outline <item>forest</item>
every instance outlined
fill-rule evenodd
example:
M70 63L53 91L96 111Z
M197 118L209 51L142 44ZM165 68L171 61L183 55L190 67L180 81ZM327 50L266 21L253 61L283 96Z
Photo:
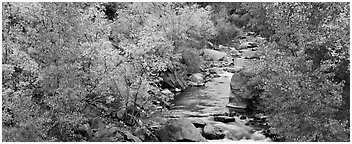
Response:
M272 141L307 142L350 142L350 64L349 60L350 38L350 3L344 2L223 2L2 2L2 142L123 142L206 141L225 137L234 141L247 137L247 139L259 139L251 135L261 132ZM207 83L197 84L199 77L198 73L208 73L212 79L216 79L216 72L209 70L213 67L221 67L226 64L226 71L235 71L231 80L231 92L245 102L249 111L254 115L262 114L266 117L265 127L250 135L240 134L222 127L218 122L210 125L194 120L190 122L182 120L166 118L165 114L172 110L174 99L190 87L201 87ZM244 57L249 61L240 72L235 68L237 57ZM177 136L177 129L185 129L193 127L190 134L180 134L184 137ZM213 121L223 118L223 122L233 120L228 116L213 116ZM245 79L244 85L237 88L235 83ZM255 55L247 55L246 52L255 52Z

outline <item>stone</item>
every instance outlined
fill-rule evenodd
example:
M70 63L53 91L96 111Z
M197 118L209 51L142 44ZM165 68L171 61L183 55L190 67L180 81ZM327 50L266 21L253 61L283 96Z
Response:
M249 77L248 77L241 72L237 73L235 73L233 74L231 79L230 86L231 92L229 98L229 105L226 107L235 106L232 108L236 108L247 107L248 103L246 98L249 97L250 93L246 88L246 84L249 79Z
M215 116L214 119L214 121L219 121L225 123L231 122L235 122L237 120L233 117L223 116Z
M260 113L258 114L256 114L255 117L256 118L260 120L265 120L269 117L264 115L265 114Z
M207 124L203 129L203 136L207 139L211 140L216 139L223 139L225 137L225 133L222 132L220 128L215 127L211 124Z
M221 52L216 50L206 49L204 49L202 53L203 53L203 57L204 57L212 61L219 61L219 60L227 55L225 52Z
M250 137L250 139L257 141L268 139L264 136L266 135L261 134L260 131L257 131L253 133Z
M202 129L206 124L207 123L203 120L199 118L188 118L186 119L190 122L197 128L201 127Z
M181 92L182 90L183 89L175 88L175 92Z
M244 42L240 44L239 48L240 50L250 48L258 47L258 44L255 42Z
M200 73L194 73L196 74L192 74L189 79L193 82L199 83L200 82L204 82L204 79L202 74Z
M184 119L169 119L165 125L158 131L156 132L156 136L158 137L161 142L178 142L182 141L197 142L206 142L206 140L192 123Z
M169 89L165 89L160 92L165 95L169 95L173 94Z
M228 139L234 140L249 139L251 138L251 129L241 125L237 123L234 123L230 125L222 123L217 123L213 126L216 127L222 130L225 134L225 138Z
M243 120L247 119L247 117L242 115L239 117L242 121Z
M202 74L200 73L194 73L196 74L192 74L189 79L190 80L189 85L194 86L203 86L205 83L205 81Z
M243 70L244 68L239 66L235 66L233 67L229 67L225 69L226 71L232 73L236 73Z
M221 68L214 67L209 69L210 74L223 74L224 72L225 71Z
M230 55L234 57L239 56L243 55L238 51L238 50L234 48L230 48Z

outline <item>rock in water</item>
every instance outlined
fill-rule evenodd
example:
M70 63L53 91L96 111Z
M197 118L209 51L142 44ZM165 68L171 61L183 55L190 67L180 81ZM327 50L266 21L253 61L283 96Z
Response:
M199 118L188 118L186 119L190 122L197 128L201 127L202 129L207 123L205 121Z
M194 73L196 74L192 74L189 79L190 79L190 83L188 83L192 86L200 86L204 85L205 80L204 79L202 74L200 73Z
M162 142L175 142L180 141L199 142L206 142L206 140L197 129L193 124L188 121L184 119L172 119L168 120L164 127L162 127L158 132L157 130L156 135L160 140Z
M215 127L211 124L207 124L203 129L203 136L207 139L211 140L216 139L223 139L225 137L225 133L223 133L220 129L220 128Z
M231 122L235 122L237 120L235 118L226 116L215 116L214 119L214 121L219 121L225 123Z
M172 95L173 94L169 89L165 89L161 91L162 94L167 95Z

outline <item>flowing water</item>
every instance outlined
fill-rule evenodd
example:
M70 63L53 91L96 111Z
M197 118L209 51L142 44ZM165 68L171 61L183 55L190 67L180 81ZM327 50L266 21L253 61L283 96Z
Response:
M187 113L198 113L202 114L207 113L220 113L229 112L229 109L225 106L229 103L230 89L231 76L234 74L225 72L223 74L219 74L221 77L215 78L209 82L203 87L189 87L183 92L175 96L174 105L173 109Z
M183 92L175 96L172 109L167 112L166 117L184 117L184 118L202 115L203 116L207 116L213 114L221 114L236 111L225 106L229 103L229 97L231 93L230 86L231 80L233 73L224 72L218 75L221 77L214 78L209 82L206 83L205 86L199 87L190 87L186 88ZM210 117L204 117L203 120L210 120L212 124L222 125L229 129L226 133L226 137L224 139L214 140L207 140L211 142L228 141L272 141L261 134L252 133L248 134L252 138L246 139L238 139L234 138L234 135L241 133L247 134L252 128L245 125L246 120L241 120L237 116L235 122L228 123L224 123L212 121ZM256 139L255 137L261 137L260 139Z

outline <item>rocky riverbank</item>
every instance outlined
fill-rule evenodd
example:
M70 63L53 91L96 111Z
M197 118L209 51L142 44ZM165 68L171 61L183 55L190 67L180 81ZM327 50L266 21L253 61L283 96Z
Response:
M134 120L133 116L138 116L142 114L140 110L133 108L121 110L121 112L116 114L118 119L123 122L115 122L123 126L109 126L99 125L99 119L82 127L82 132L85 132L90 141L116 141L114 139L121 139L118 141L133 141L138 142L145 141L154 142L159 141L164 142L187 141L201 142L206 141L214 142L225 141L279 141L276 135L270 134L266 116L261 113L250 112L248 111L253 105L250 98L258 92L254 87L261 82L253 83L248 83L251 74L248 70L249 63L254 63L260 58L261 48L265 40L261 38L250 36L244 36L239 39L239 43L233 47L220 45L211 49L206 49L202 50L202 56L206 60L207 68L203 69L200 73L191 74L186 80L182 79L177 72L168 72L162 78L163 84L168 86L161 90L160 93L172 99L155 101L159 112L154 114L148 114L149 118ZM137 128L128 127L127 125L138 125ZM97 127L94 123L98 123Z

